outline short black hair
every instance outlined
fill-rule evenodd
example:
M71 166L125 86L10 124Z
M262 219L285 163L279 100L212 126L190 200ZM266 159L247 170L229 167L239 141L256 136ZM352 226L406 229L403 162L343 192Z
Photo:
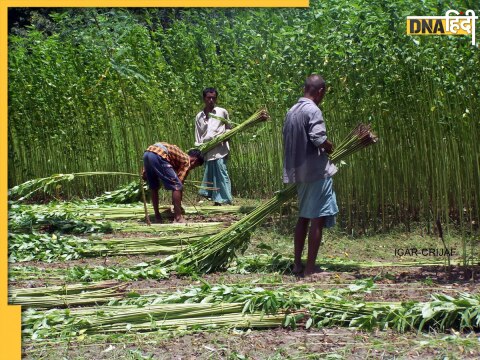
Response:
M216 97L218 97L218 92L215 88L211 87L208 87L203 90L203 98L205 98L208 92L209 93L214 92Z
M325 81L320 75L316 74L311 74L313 75L308 76L304 84L304 90L305 94L313 95L314 93L319 91L321 88L325 89L326 85Z
M188 154L189 156L194 157L198 159L198 163L199 165L203 165L204 163L204 157L202 153L199 149L190 149L188 152Z

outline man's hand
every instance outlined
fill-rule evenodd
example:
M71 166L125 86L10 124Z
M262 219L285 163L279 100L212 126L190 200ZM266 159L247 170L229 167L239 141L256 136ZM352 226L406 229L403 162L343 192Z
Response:
M262 110L260 114L260 119L264 121L268 120L270 117L267 111L266 110Z
M145 169L143 167L142 172L142 179L145 181L147 181L147 177Z
M328 140L326 140L320 147L324 149L328 154L331 154L333 152L334 148L334 147L333 143Z

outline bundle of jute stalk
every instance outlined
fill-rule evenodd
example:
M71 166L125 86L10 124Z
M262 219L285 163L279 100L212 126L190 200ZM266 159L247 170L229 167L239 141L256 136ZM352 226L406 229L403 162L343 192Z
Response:
M200 231L189 234L177 233L165 236L153 237L139 237L129 238L122 237L118 238L92 239L88 242L88 246L85 246L78 251L82 257L103 256L109 255L113 256L137 254L173 254L185 248L190 244L197 241L201 241L204 237L209 236L217 232L218 229L210 229L212 230Z
M352 130L336 148L330 156L330 160L333 162L337 162L350 155L376 142L378 138L371 130L370 124L367 125L360 123Z
M221 143L229 139L238 133L241 132L247 128L260 122L267 120L269 116L267 111L264 107L258 110L246 120L237 126L221 135L197 147L203 154L211 150L217 146Z
M460 293L454 297L444 294L432 294L430 301L422 302L415 301L399 302L370 302L360 298L352 299L351 294L368 294L373 286L365 286L362 290L352 288L352 283L348 288L325 290L302 286L290 286L274 289L264 289L257 286L253 287L218 285L211 287L206 283L200 287L194 287L172 293L141 295L121 300L113 300L106 305L86 306L47 310L41 309L29 309L22 314L22 332L25 338L37 340L69 338L83 334L95 334L188 329L239 328L271 328L304 326L306 328L346 327L371 331L391 329L402 333L410 330L429 331L478 331L480 327L480 294Z
M76 336L83 334L96 334L134 332L143 332L165 330L174 330L191 328L198 329L227 328L276 328L281 326L285 318L285 314L282 310L274 314L267 314L258 311L251 313L242 313L243 303L220 303L216 304L206 303L186 303L184 304L172 304L150 305L142 307L134 306L106 306L91 308L74 308L66 310L54 310L39 312L34 310L23 314L22 319L22 332L24 337L39 340Z
M15 289L9 290L9 303L26 307L46 308L57 307L66 307L76 305L83 305L105 303L117 298L123 297L126 284L121 284L115 281L107 281L88 284L71 284L62 286L58 286L37 288Z
M292 199L296 193L296 186L293 184L280 191L270 200L258 207L242 219L219 233L211 237L204 241L193 244L177 254L167 257L161 264L170 270L175 270L180 273L186 271L211 272L224 269L236 255L238 251L242 252L247 248L251 232L271 214L278 209L286 202ZM359 124L338 146L330 156L331 162L337 162L354 153L376 142L378 138L371 130L369 125Z

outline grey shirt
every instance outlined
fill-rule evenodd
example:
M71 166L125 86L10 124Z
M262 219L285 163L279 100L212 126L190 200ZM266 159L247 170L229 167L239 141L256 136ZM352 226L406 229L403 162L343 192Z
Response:
M284 157L283 178L283 183L301 183L312 182L332 176L337 172L336 166L329 161L328 154L318 147L327 140L327 137L325 122L321 111L313 101L302 96L295 105L287 112L283 128Z

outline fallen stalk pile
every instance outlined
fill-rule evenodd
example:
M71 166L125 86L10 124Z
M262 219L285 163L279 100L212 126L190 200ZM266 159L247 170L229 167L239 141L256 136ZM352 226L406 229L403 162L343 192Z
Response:
M134 281L142 279L163 279L169 276L167 269L161 264L161 260L154 260L127 267L110 267L98 266L94 267L82 266L74 266L68 269L53 269L48 271L48 277L53 278L71 281L99 281L112 279L121 280L129 280ZM277 256L273 256L269 259L260 257L240 257L228 267L228 271L232 273L245 273L252 272L290 274L294 260ZM394 262L364 262L346 261L339 259L318 259L319 265L323 268L334 271L353 272L361 268L396 267L416 267L431 266L436 267L445 265L445 261L405 262L400 263ZM28 267L11 267L9 270L9 281L24 280L33 280L38 278L38 274L45 270L30 266Z
M143 210L137 206L126 206L94 207L90 205L85 208L84 204L59 203L44 205L13 205L9 210L8 216L9 230L13 232L29 233L40 230L49 232L72 233L78 234L87 233L109 233L113 231L130 232L139 231L153 233L176 231L194 231L199 228L217 228L220 223L171 224L157 224L148 227L135 223L119 223L107 220L116 220L138 218L144 218ZM220 212L220 208L212 206L203 211L201 207L187 208L187 213L198 214L211 214ZM227 212L234 213L248 211L248 207L225 207ZM165 213L170 213L170 207L166 207Z
M141 219L145 218L144 207L136 206L114 207L87 207L89 206L81 208L84 214L82 218L90 220L114 220L137 219ZM192 215L202 215L225 214L229 214L246 213L252 210L252 207L227 205L221 207L215 206L184 207L185 214ZM160 206L159 210L162 216L166 218L173 218L173 213L170 206ZM153 213L153 207L149 204L149 212Z
M32 309L25 312L22 318L23 333L34 339L44 339L85 334L100 334L108 332L149 331L197 328L201 329L226 327L243 328L295 327L302 325L306 328L314 327L341 326L369 330L390 328L400 332L411 330L446 331L450 329L461 330L480 330L480 295L460 294L457 298L439 294L433 294L430 302L369 302L347 299L347 295L355 294L357 291L368 292L372 285L364 285L336 291L326 291L301 287L272 290L221 285L212 287L194 288L168 296L162 295L157 298L151 295L130 300L115 300L109 305L62 310L36 311Z
M182 250L188 245L198 241L201 243L203 238L216 232L216 230L211 230L189 234L176 234L160 237L126 238L111 239L91 240L88 248L80 251L81 256L87 257L103 255L155 254L171 254L176 253Z
M99 304L109 302L116 298L123 298L125 285L110 281L85 285L79 284L40 288L24 289L9 289L9 303L15 305L21 305L25 307L46 308L78 305Z
M99 233L97 232L107 233L112 231L111 224L108 222L85 220L78 217L78 214L67 211L40 212L35 206L27 207L14 205L9 211L8 218L9 231L14 232L20 232L27 233L39 229L49 232L74 233Z
M171 232L161 236L144 237L98 238L94 237L87 239L68 235L42 234L35 233L29 234L18 234L10 233L8 237L9 263L37 260L40 261L51 262L60 260L65 261L87 257L111 255L148 254L172 254L182 250L189 244L202 239L217 232L218 228L200 228L195 232Z
M145 215L143 205L136 204L100 205L89 203L55 203L44 205L16 205L11 208L9 212L9 217L12 222L22 214L32 214L33 217L44 224L48 218L61 218L81 220L111 220L144 219ZM213 206L198 206L184 207L185 214L194 215L236 214L242 214L247 213L253 209L253 206L240 206L229 205L221 207ZM159 206L162 216L167 217L173 217L171 206ZM153 207L149 204L149 211L153 212Z
M78 336L82 334L96 334L183 329L196 328L206 329L232 327L243 328L273 328L281 326L285 316L284 312L272 315L266 315L259 312L251 314L242 314L243 305L238 303L218 304L204 304L166 304L141 307L105 307L62 310L54 310L42 313L32 311L24 313L22 320L22 331L24 335L37 339L43 339Z
M272 213L280 208L282 204L292 199L296 193L296 187L293 183L277 193L275 197L260 206L243 218L218 234L213 236L200 244L194 244L181 252L165 259L162 264L169 270L175 270L180 273L195 270L204 273L225 269L228 264L236 255L236 251L243 252L248 245L251 233L257 225L261 223ZM336 149L330 156L331 162L337 162L341 160L345 157L376 142L377 138L370 130L369 126L361 124L356 127Z
M135 177L139 177L139 175L137 174L121 172L110 172L101 171L97 172L83 172L79 173L57 174L52 175L48 177L29 180L8 190L8 195L10 199L18 198L16 201L20 202L27 199L35 193L40 190L53 193L54 185L60 182L75 180L75 178L88 177L95 175L117 175Z
M138 232L142 233L159 234L167 235L175 232L188 233L197 233L200 231L218 231L220 228L225 226L225 224L220 222L206 222L184 223L164 223L158 224L154 223L150 225L147 225L143 223L129 222L124 222L120 223L112 223L112 228L114 232L125 233L131 233Z

